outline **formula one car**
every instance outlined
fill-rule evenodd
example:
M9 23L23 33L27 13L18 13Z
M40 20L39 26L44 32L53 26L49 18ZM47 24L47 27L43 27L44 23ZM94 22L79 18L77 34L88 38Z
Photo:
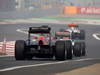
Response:
M58 31L60 32L56 32L55 35L57 41L63 41L65 48L64 47L65 51L67 60L68 59L72 59L72 57L73 55L77 57L84 56L85 56L86 53L85 48L86 48L85 43L86 42L78 40L74 40L70 37L72 37L70 32L68 31L63 31L65 32ZM60 46L59 45L59 47L60 47Z
M72 32L70 33L72 33L72 39L74 39L85 40L85 31L81 29L78 28L80 27L76 24L68 24L68 26L69 28L65 30Z
M69 27L66 29L60 29L61 32L65 31L69 31L70 32L72 37L70 38L72 39L85 40L85 32L82 28L81 30L77 24L68 24L67 26Z
M68 26L71 28L67 29L60 29L60 31L56 33L56 35L55 36L62 38L66 36L68 37L66 38L70 37L68 38L70 39L66 39L67 42L69 40L71 42L72 46L72 50L70 49L72 51L73 55L77 57L84 56L85 56L86 52L85 50L86 48L84 38L85 40L85 32L81 30L79 30L78 25L74 24L70 24ZM63 36L61 35L63 32ZM70 35L68 36L66 35ZM59 35L60 36L58 36L58 35Z
M72 59L72 43L70 38L70 34L67 30L67 32L63 32L59 31L60 32L56 32L55 35L57 41L62 41L62 44L63 42L65 49L64 47L65 50L67 60L68 59ZM61 45L57 46L60 47L60 46Z
M79 26L76 24L68 24L68 27L70 27L66 30L70 31L71 35L72 42L73 41L77 41L79 42L75 42L74 46L73 47L73 53L75 56L79 56L80 55L85 56L86 55L86 51L85 48L86 50L85 37L85 31L83 29L79 29ZM80 46L80 52L78 53L76 49L77 44L81 45Z
M15 44L15 59L17 60L32 59L33 57L44 58L51 58L55 57L56 60L65 60L67 55L67 59L72 59L72 54L70 50L71 47L72 49L71 42L69 41L55 39L55 37L52 37L51 34L51 28L47 26L41 26L39 27L29 27L29 29L28 40L24 41L25 40L17 40ZM66 46L67 44L68 48Z

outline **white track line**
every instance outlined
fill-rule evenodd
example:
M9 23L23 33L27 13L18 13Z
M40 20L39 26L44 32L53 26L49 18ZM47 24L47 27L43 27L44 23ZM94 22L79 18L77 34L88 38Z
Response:
M100 38L96 35L100 35L100 34L96 33L92 35L95 39L100 40Z
M88 58L84 59L74 60L67 61L69 60L56 62L48 63L39 64L31 65L19 66L12 67L3 69L0 70L0 72L10 71L23 68L36 67L42 66L53 65L58 64L67 63L71 61L80 61L91 60L95 60L92 58Z
M22 33L27 34L29 33L22 30L24 29L18 29L15 31Z
M28 30L26 29L18 29L15 31L22 33L29 35L28 34ZM37 36L38 36L40 35L34 34L32 35ZM26 30L27 30L27 31L23 31Z

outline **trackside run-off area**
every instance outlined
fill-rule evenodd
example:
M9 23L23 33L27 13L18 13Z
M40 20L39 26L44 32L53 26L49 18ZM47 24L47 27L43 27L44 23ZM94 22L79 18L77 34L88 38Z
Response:
M4 41L6 42L0 42L0 54L3 55L14 55L14 53L15 41L6 41L8 42Z

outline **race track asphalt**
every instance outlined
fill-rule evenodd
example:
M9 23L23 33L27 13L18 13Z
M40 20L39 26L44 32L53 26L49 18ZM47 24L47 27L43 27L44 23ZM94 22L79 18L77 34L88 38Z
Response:
M100 26L94 25L80 25L81 30L82 29L85 29L86 33L86 45L87 55L84 57L77 57L79 58L74 57L73 60L66 60L66 62L57 64L43 65L36 66L24 68L14 69L16 70L4 71L0 71L0 75L22 75L20 74L27 75L54 75L56 73L58 73L68 71L82 67L88 66L93 64L100 63L100 40L98 40L92 36L95 33L100 33ZM65 28L66 26L67 25L59 24L7 24L3 25L0 25L0 41L3 41L4 37L5 39L6 37L7 41L13 41L21 39L27 39L27 34L22 33L15 31L18 29L26 29L31 26L32 26L49 25L52 29L52 34L55 31L59 30L61 28ZM15 57L0 57L0 70L17 66L34 65L40 64L51 63L59 62L61 61L56 61L52 59L35 59L28 61L27 60L23 61L17 61L13 58ZM90 59L91 57L91 60L85 60L86 59ZM82 58L83 60L81 60Z

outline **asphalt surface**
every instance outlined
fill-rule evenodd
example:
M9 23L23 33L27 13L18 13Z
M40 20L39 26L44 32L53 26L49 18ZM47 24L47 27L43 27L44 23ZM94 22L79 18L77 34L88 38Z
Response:
M55 75L53 74L67 71L71 71L71 70L87 66L92 65L98 63L100 63L100 41L96 39L92 36L95 33L100 33L100 26L92 25L80 25L81 30L82 29L85 29L86 31L86 45L87 55L84 57L80 57L78 58L74 57L73 60L66 60L65 62L61 63L57 63L55 62L59 62L61 61L56 61L53 59L35 59L28 61L27 60L23 61L17 61L13 58L15 57L0 57L0 70L13 67L29 65L36 65L32 67L21 68L13 70L7 71L0 71L0 75L19 75L17 74L22 75L20 74L29 75L27 74L32 75ZM15 31L18 29L26 29L31 26L37 26L42 25L40 24L12 24L8 25L10 24L6 24L4 25L0 25L0 41L3 41L4 36L7 40L8 41L12 41L22 39L27 39L27 34L22 33ZM55 31L59 30L59 28L65 28L66 26L62 24L63 25L59 24L42 24L43 25L50 25L48 26L52 27L52 34ZM46 66L46 63L55 63L53 64L47 64ZM39 65L39 64L43 64L44 65ZM90 57L91 59L91 60L89 59Z

